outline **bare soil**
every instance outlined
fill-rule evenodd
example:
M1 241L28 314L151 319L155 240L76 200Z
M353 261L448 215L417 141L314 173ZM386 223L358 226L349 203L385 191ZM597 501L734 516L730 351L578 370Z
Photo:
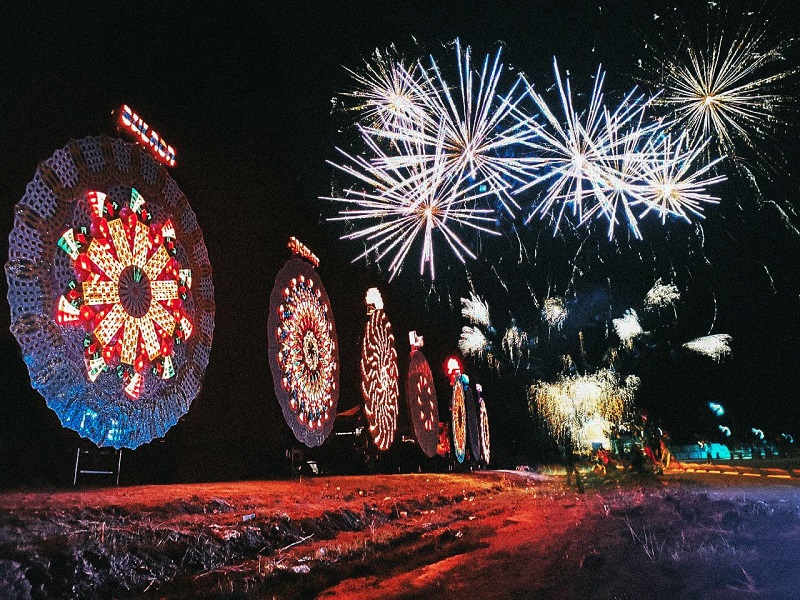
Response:
M412 598L428 598L681 599L799 598L800 582L800 490L792 481L712 477L696 480L681 476L656 477L621 473L605 477L587 475L583 494L565 485L564 476L521 472L478 472L470 474L422 474L303 478L298 480L131 487L0 494L0 598Z

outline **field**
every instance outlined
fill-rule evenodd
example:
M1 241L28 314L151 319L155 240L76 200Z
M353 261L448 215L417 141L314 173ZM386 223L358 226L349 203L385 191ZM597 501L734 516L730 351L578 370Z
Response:
M0 494L0 598L301 598L312 597L387 598L465 598L690 599L797 598L800 581L800 488L792 480L675 472L658 478L626 472L604 477L584 473L585 493L577 493L559 472L487 471L464 474L418 474L306 478L290 480L25 492Z

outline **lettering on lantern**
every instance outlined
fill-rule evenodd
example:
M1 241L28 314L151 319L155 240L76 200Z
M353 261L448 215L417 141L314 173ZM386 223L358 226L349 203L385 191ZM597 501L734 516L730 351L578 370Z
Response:
M176 158L176 154L174 148L166 143L162 137L155 131L135 112L126 104L121 107L119 122L122 126L137 139L137 141L149 148L153 156L161 162L169 166L175 166Z
M308 260L317 268L319 265L319 259L312 251L292 235L287 245L291 252Z

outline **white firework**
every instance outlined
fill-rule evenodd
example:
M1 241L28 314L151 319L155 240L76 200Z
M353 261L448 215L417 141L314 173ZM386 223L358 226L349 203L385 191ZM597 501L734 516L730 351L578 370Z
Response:
M558 329L562 328L568 313L566 305L563 298L556 296L546 298L543 304L542 313L543 319L547 322L550 327L554 327Z
M392 278L401 270L404 261L418 238L422 239L420 274L424 274L426 267L435 279L434 256L434 232L439 232L458 259L464 263L465 257L476 258L474 254L459 235L458 230L465 228L498 236L492 210L477 208L475 203L490 191L481 191L482 181L471 182L451 178L446 172L445 157L441 151L441 139L431 166L413 165L402 168L389 167L359 156L352 156L339 149L350 164L328 163L359 181L360 186L344 189L344 197L322 197L328 200L347 204L351 206L328 220L356 223L370 222L364 227L343 235L341 239L366 240L366 249L352 261L354 262L375 253L377 262L391 255L388 267ZM366 135L364 141L375 156L386 158L385 152ZM414 152L410 145L407 151Z
M459 349L463 355L483 355L486 351L489 344L487 339L483 333L479 328L470 326L464 326L458 343Z
M671 283L666 284L659 278L647 293L644 300L646 308L651 307L664 307L674 305L680 298L680 293L677 287Z
M730 344L732 337L728 334L714 334L695 339L682 345L692 351L709 357L718 362L723 358L731 354Z
M727 179L724 175L714 175L712 169L721 159L717 158L696 169L695 164L700 158L707 144L691 146L688 135L684 133L675 140L668 134L652 138L649 143L653 159L644 163L646 169L642 174L644 185L642 196L647 207L640 217L654 210L664 223L670 214L691 222L690 214L703 219L703 208L705 204L718 204L719 198L708 193L709 187Z
M621 318L617 318L612 320L615 331L620 339L626 346L631 347L635 338L645 333L639 321L637 313L634 309L628 309Z
M653 209L658 213L663 223L671 213L687 219L690 213L701 217L703 203L714 203L719 200L707 192L708 187L725 179L710 174L717 160L698 166L699 156L706 148L704 140L689 142L685 135L675 140L663 131L668 125L655 120L646 121L646 113L656 99L637 94L634 87L612 111L603 102L604 72L598 69L587 112L581 113L575 108L569 80L563 81L556 62L553 62L564 121L559 120L541 95L530 89L530 94L544 118L543 124L528 122L537 135L526 143L537 155L532 162L538 174L514 192L520 193L543 183L548 186L534 206L525 223L535 217L552 219L556 233L565 216L571 216L580 226L596 218L604 218L608 223L608 237L612 240L617 225L622 224L637 238L642 237L638 221Z
M488 304L472 291L469 298L461 298L462 307L461 312L462 316L471 322L486 327L490 327L490 317Z
M526 143L535 151L537 157L532 162L540 173L514 192L519 193L545 182L549 185L543 198L537 202L526 223L536 216L553 218L557 230L565 212L569 212L579 223L585 222L584 213L587 209L590 216L598 211L614 223L617 202L626 200L624 193L608 198L616 190L622 191L627 182L626 175L639 158L635 149L640 139L653 129L642 127L642 118L647 104L644 95L635 96L635 88L626 96L615 110L611 111L604 105L602 88L605 76L604 72L598 68L587 111L583 114L575 108L569 80L563 81L557 63L554 58L554 70L564 121L558 118L542 96L530 88L529 93L544 119L544 124L527 122L536 135ZM635 222L633 214L627 210L626 220ZM584 207L584 201L590 201L590 206Z
M785 49L793 40L785 39L771 46L765 29L757 29L752 26L726 40L722 33L711 38L703 51L690 42L684 44L681 54L668 57L658 66L662 77L660 83L664 89L660 102L672 111L676 128L686 132L696 142L711 138L720 153L733 157L742 145L754 150L759 159L764 157L758 146L766 136L780 131L785 122L781 115L796 98L780 87L798 72L798 68L781 69L781 63L786 62Z
M366 125L386 130L395 130L401 127L414 127L416 123L423 122L428 118L423 107L425 103L426 87L419 75L419 70L416 64L408 64L399 57L394 49L382 52L376 48L370 60L365 60L363 70L346 69L354 81L354 88L344 94L356 99L357 103L354 107L360 114L361 122Z
M504 67L500 60L501 50L492 58L487 54L479 72L473 68L470 47L463 48L456 38L455 47L458 69L458 82L454 87L449 84L435 59L430 56L430 66L426 68L419 63L420 82L415 84L414 92L423 102L425 116L412 123L406 123L394 128L371 128L367 130L371 135L398 143L400 148L407 144L432 149L441 138L445 162L445 176L460 180L481 180L511 217L519 206L508 191L511 186L525 183L529 178L531 159L517 155L535 133L529 125L531 118L524 115L520 105L526 94L524 80L519 75L506 93L500 93L499 86ZM400 153L376 159L377 164L388 167L429 167L437 160L433 153Z
M640 382L638 377L629 377L622 383L614 370L602 369L594 373L583 375L562 375L554 383L537 381L529 388L529 406L542 418L551 434L561 442L569 439L575 448L588 453L592 448L592 443L601 443L609 447L609 433L613 425L619 426L630 413L633 407L633 401Z

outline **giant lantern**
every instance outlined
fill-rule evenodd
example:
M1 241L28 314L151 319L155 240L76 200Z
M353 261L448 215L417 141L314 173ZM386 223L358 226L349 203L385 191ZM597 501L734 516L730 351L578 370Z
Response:
M20 344L33 386L64 424L100 446L135 448L165 434L187 410L199 391L210 352L214 326L214 304L210 265L202 233L187 199L163 167L141 146L106 137L90 137L72 142L40 164L16 210L6 270L11 317L11 329Z
M331 432L336 415L339 387L339 367L336 331L329 298L314 267L319 265L319 259L293 236L287 245L297 257L287 261L277 276L271 295L268 323L269 339L269 358L275 392L287 423L298 440L311 448L322 444Z
M361 369L362 393L365 404L365 412L372 437L379 450L387 450L392 444L397 426L398 400L399 393L397 355L391 324L383 309L383 301L377 288L371 288L366 294L366 302L368 309L368 318L362 344Z
M466 453L467 432L466 431L466 408L465 403L467 390L469 389L469 379L464 373L459 359L452 357L447 360L445 368L450 380L453 391L451 406L453 445L456 458L459 463L463 463L465 459Z
M477 395L480 431L480 442L481 446L480 459L487 467L490 461L490 435L488 418L488 414L482 394L482 386L479 384L475 384L475 388Z
M415 438L423 453L430 458L436 455L439 435L438 426L439 421L437 396L430 367L421 350L424 341L422 337L417 335L415 331L410 331L409 336L411 349L406 384L406 395Z
M481 447L479 426L479 417L476 399L471 386L465 389L464 399L466 419L467 438L471 455L473 460L479 461L481 456Z

